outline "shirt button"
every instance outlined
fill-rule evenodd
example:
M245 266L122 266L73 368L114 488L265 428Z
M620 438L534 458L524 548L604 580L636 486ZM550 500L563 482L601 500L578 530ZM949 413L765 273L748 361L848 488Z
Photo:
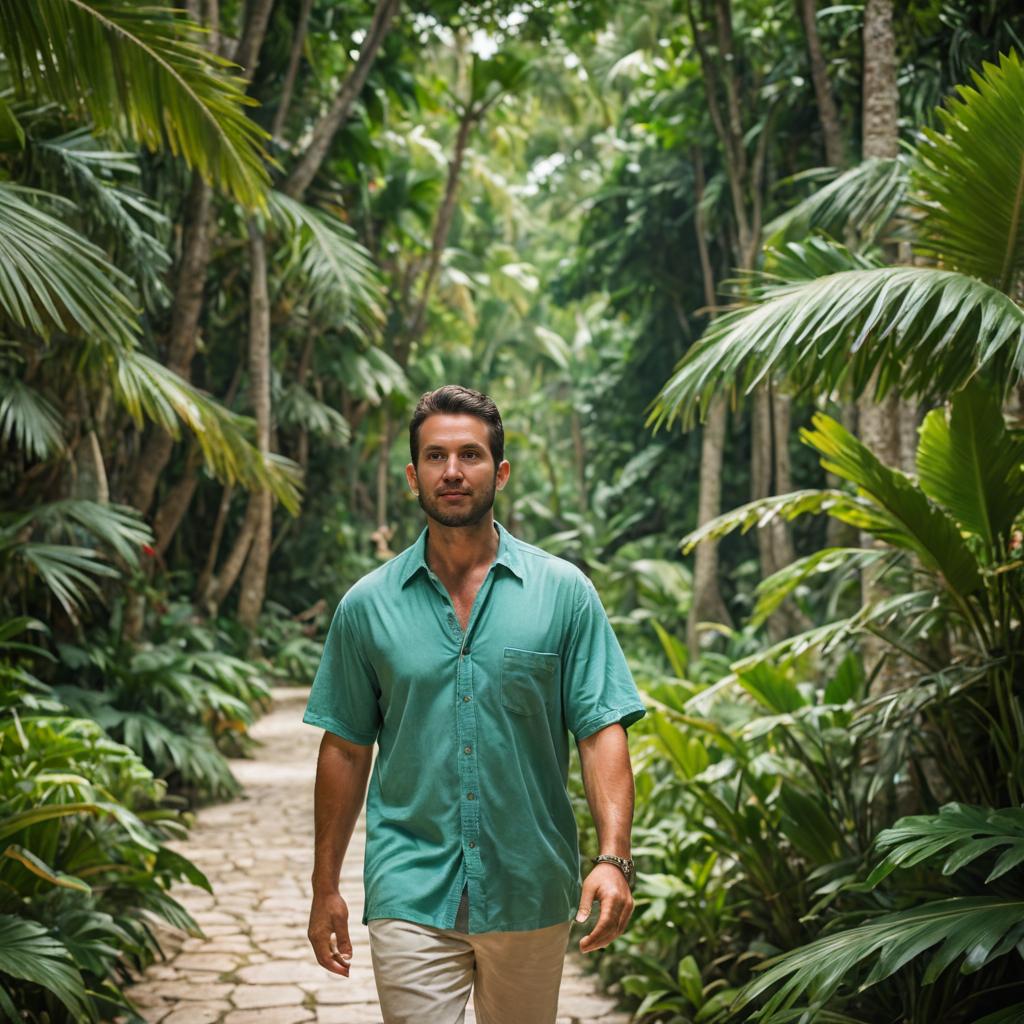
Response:
M467 755L471 753L472 751L472 747L467 745L468 746L464 747L464 751Z
M463 696L463 702L469 702L471 699L471 697L467 695L468 696Z
M472 791L467 794L467 799L469 800L473 800L475 799L475 795Z
M468 846L472 849L476 847L476 843L473 841L469 841Z

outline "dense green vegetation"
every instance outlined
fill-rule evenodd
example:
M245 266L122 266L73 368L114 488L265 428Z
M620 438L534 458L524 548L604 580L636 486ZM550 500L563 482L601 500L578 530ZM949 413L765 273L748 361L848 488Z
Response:
M331 609L352 581L415 538L422 517L401 483L409 408L421 391L452 380L490 392L503 410L513 474L496 513L514 532L580 564L597 583L652 711L635 729L637 909L630 931L598 957L598 970L641 1021L1004 1024L1024 1019L1024 620L1022 370L1024 366L1024 18L1010 2L742 0L330 4L324 0L185 0L176 11L119 0L0 0L0 850L0 1008L13 1019L95 1021L131 1011L121 986L158 954L153 917L195 930L171 886L203 875L164 844L185 834L194 807L238 792L224 756L243 753L272 681L309 682Z

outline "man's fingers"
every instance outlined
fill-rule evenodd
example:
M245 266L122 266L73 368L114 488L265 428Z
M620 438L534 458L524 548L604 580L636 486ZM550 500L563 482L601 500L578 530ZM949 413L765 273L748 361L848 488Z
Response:
M582 953L603 947L616 936L615 929L619 916L619 910L616 899L604 899L601 904L601 912L597 923L593 931L582 939L579 947Z
M586 921L591 915L593 904L595 886L589 882L589 878L584 880L576 921L579 923Z
M320 931L311 932L308 936L318 963L329 972L345 976L349 975L349 964L339 960L332 949L332 934L324 929Z

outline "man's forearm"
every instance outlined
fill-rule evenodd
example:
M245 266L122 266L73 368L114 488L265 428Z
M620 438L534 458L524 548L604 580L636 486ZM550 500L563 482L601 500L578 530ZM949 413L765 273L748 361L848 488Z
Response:
M326 733L319 752L314 793L314 815L315 841L312 886L314 894L337 892L342 863L365 797L366 786L372 760L372 748L348 743Z
M598 836L599 852L622 857L630 857L630 841L635 793L626 732L620 724L613 724L578 743L585 791Z

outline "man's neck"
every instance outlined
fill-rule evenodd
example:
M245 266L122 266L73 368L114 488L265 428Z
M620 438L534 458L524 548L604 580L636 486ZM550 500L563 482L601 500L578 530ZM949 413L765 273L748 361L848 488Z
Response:
M499 536L494 524L493 512L489 511L485 517L471 526L449 527L432 520L428 520L427 563L438 576L449 579L461 579L478 567L490 565L496 557L499 545Z

